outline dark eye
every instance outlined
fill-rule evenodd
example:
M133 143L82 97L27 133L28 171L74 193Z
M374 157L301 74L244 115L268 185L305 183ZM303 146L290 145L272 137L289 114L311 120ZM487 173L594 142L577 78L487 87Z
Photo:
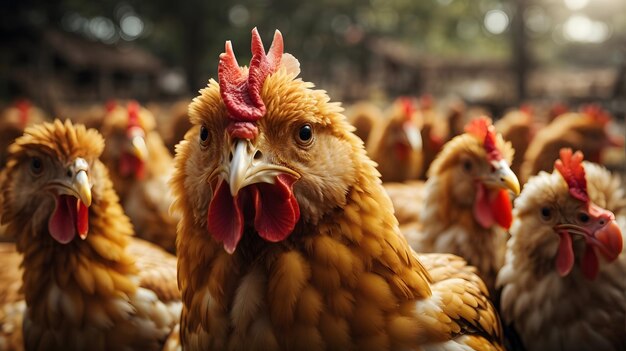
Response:
M310 144L311 143L313 139L313 135L312 126L308 124L304 124L306 125L301 126L298 132L298 141L300 144L305 146Z
M40 175L43 171L43 164L41 160L37 157L33 157L31 160L30 166L31 172L35 175Z
M208 130L205 126L201 126L200 133L200 139L202 143L205 143L208 139L209 134Z
M467 172L473 171L472 170L473 166L471 161L470 160L466 160L464 161L463 162L463 169Z
M547 207L542 207L540 211L542 219L546 220L550 220L552 216L552 214L551 209Z
M590 218L588 214L584 212L580 212L577 217L578 217L578 220L582 223L588 223L590 219Z

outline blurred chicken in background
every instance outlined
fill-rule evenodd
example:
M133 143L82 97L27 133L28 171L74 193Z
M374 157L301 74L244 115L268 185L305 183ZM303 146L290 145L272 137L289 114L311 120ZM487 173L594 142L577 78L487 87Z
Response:
M118 193L125 211L141 237L157 244L171 252L174 252L177 219L168 212L172 199L167 183L173 170L173 158L165 146L160 136L155 130L155 121L153 115L146 109L141 107L138 103L131 101L126 106L120 104L111 108L109 113L104 117L101 129L106 141L106 145L102 157L103 162L109 168L115 189Z
M8 152L8 147L17 137L21 136L25 128L30 125L44 122L47 118L44 112L40 109L32 104L29 100L22 99L16 101L10 106L2 110L0 118L0 170L4 167L6 163Z

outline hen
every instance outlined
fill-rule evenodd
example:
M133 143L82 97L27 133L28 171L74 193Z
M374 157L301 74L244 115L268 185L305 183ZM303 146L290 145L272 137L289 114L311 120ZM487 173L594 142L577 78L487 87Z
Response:
M219 60L219 83L212 80L190 106L191 131L177 149L176 170L171 182L176 197L174 208L183 214L179 227L178 254L178 275L183 301L180 335L183 347L194 350L358 349L367 350L460 348L501 349L501 326L481 281L460 258L442 255L425 258L424 267L399 233L390 202L380 184L379 174L336 103L331 103L326 93L299 79L299 64L293 56L283 53L282 37L277 30L267 56L256 28L252 37L252 58L249 68L239 68L229 41Z
M563 149L552 173L542 172L531 178L515 202L515 219L507 247L506 262L498 276L498 285L502 288L501 313L506 323L513 326L528 350L626 350L626 256L623 252L623 229L626 222L626 203L620 181L601 166L582 161L583 153Z
M167 184L173 170L173 159L159 135L155 130L155 121L151 113L134 102L130 102L126 107L122 106L115 107L105 116L102 127L102 132L106 140L106 144L102 157L103 162L109 168L115 189L118 193L125 211L130 218L139 237L143 238L157 244L171 252L175 252L176 225L179 219L174 215L170 214L169 208L173 200L170 190Z
M57 121L28 128L11 147L5 177L0 187L3 191L2 223L7 224L7 231L16 241L16 245L5 244L0 260L4 272L0 274L1 322L0 345L9 349L22 349L21 345L10 343L23 337L25 350L102 350L125 349L159 350L179 317L181 304L176 284L175 258L151 244L132 238L133 230L118 201L105 167L98 159L105 143L97 131ZM21 271L23 298L15 288L15 278ZM17 251L23 256L21 265L16 264ZM24 318L23 327L15 323Z
M423 157L422 150L422 141L420 131L416 119L416 108L410 98L403 97L396 100L386 113L387 117L378 121L374 125L373 129L368 139L367 151L372 160L376 162L383 182L397 182L417 178L421 171Z
M515 152L511 165L511 169L516 175L520 173L521 166L527 149L535 133L533 113L531 109L522 107L508 112L495 123L495 128L503 136L504 140L510 142Z
M456 137L446 144L431 166L429 177L424 186L417 183L410 183L387 188L399 218L408 222L400 222L402 232L416 252L443 252L456 254L466 259L469 264L477 267L480 275L490 289L493 289L496 275L503 263L506 239L506 230L511 224L512 214L509 190L518 195L520 187L518 180L508 166L513 153L510 144L504 141L501 135L497 135L489 119L484 117L471 121L466 127L466 133ZM419 202L408 203L412 199Z
M354 132L363 142L366 145L374 127L380 123L379 121L383 119L383 113L379 107L372 103L363 101L365 102L360 102L351 106L346 113L348 120L355 128Z
M11 106L4 109L1 114L0 119L0 134L3 138L0 138L0 169L2 169L6 163L9 145L18 137L21 136L25 128L29 125L44 122L46 118L44 113L38 108L34 106L27 100L18 100Z
M520 172L520 178L524 183L531 176L536 174L540 171L550 171L554 162L559 156L559 150L566 147L579 149L593 162L600 163L603 150L610 146L623 146L623 138L615 137L608 132L608 125L611 120L610 115L597 106L593 105L582 108L582 112L573 113L566 113L558 117L550 124L538 132L528 147Z

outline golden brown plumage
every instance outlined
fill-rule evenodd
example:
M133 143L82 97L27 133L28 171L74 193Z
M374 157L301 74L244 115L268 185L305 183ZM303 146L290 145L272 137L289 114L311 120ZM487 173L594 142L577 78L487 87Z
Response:
M507 248L505 265L498 274L498 285L502 289L500 310L504 321L515 329L528 350L624 350L626 346L626 254L623 249L624 233L626 229L626 200L623 187L617 176L612 176L604 167L583 161L584 179L578 185L586 186L590 201L586 202L574 197L562 174L555 169L552 173L541 172L530 179L515 202L515 218ZM617 224L610 218L617 218Z
M410 98L404 97L396 100L385 113L386 117L376 121L366 143L368 156L376 163L383 182L398 182L417 178L421 172L423 160L422 147L422 141L419 127L418 116L414 103Z
M22 289L27 308L24 317L23 338L26 350L62 349L66 350L159 349L178 319L180 302L175 280L175 258L153 245L132 238L133 230L119 203L105 167L98 159L104 146L103 138L95 131L57 120L29 128L11 147L5 178L2 183L3 197L2 222L7 224L7 231L16 241L16 249L22 256ZM5 271L2 276L20 269L15 263L15 254L0 256ZM12 329L16 333L22 333L22 327ZM5 280L0 285L6 288Z
M155 128L155 119L149 111L132 102L127 105L118 106L112 109L104 118L102 132L106 140L106 145L101 159L109 169L113 183L126 213L130 218L139 237L150 241L162 247L171 252L175 252L175 242L177 217L169 212L172 199L167 183L173 170L173 159Z
M229 43L220 67L220 85L212 80L190 106L192 130L178 147L172 185L176 200L173 207L182 213L178 242L178 276L184 305L181 321L181 340L186 348L209 350L233 349L260 350L294 349L309 350L333 349L386 350L407 348L470 347L477 349L501 349L499 322L482 283L459 258L427 260L428 267L436 273L433 279L400 234L390 201L381 186L379 175L337 104L330 102L325 92L312 89L313 85L295 78L299 71L294 57L284 53L278 67L265 80L253 63L263 62L256 33L253 46L257 48L250 68L261 81L260 100L267 110L257 122L230 123L227 112L238 118L240 111L260 111L233 103L237 98L224 71L235 77L247 76L247 69L233 68ZM217 204L243 211L228 217L234 221L221 222ZM274 63L281 38L278 33L269 55ZM279 196L281 203L273 203L267 194ZM291 217L290 209L297 209L299 216ZM282 225L268 227L274 218ZM240 232L236 224L239 219L244 220ZM298 180L294 183L285 183L290 176ZM246 196L253 196L258 200L253 203Z
M40 123L45 121L46 117L43 111L36 107L26 100L19 100L12 105L2 110L0 117L0 135L2 136L0 139L0 170L5 166L7 159L9 145L18 137L21 136L25 128L30 125Z
M590 161L600 163L603 150L611 146L623 144L623 139L618 139L609 133L607 126L611 119L601 111L594 111L573 112L562 114L549 124L537 132L524 155L524 160L520 172L520 180L525 183L531 175L535 175L540 171L551 171L554 162L558 157L560 148L571 148L582 151Z
M466 259L468 263L476 267L489 288L493 289L496 275L503 262L506 238L506 230L510 224L511 208L508 191L519 192L519 183L508 165L513 153L510 144L494 133L489 120L484 118L472 121L468 126L478 124L490 130L496 150L499 156L494 159L486 148L485 135L479 136L469 131L456 137L446 144L431 166L427 183L396 184L387 188L399 217L402 232L416 252L432 252L453 253ZM419 202L409 203L412 198Z
M529 111L525 110L516 109L508 112L494 124L497 131L503 136L504 140L510 142L515 152L510 169L517 175L519 175L522 163L528 146L531 142L535 132L533 124L533 117Z
M169 116L169 122L166 131L164 131L164 137L165 143L170 152L174 153L176 144L183 140L186 133L192 126L189 120L188 112L188 107L191 99L185 99L175 103L169 110L168 114Z
M348 120L355 128L354 133L362 140L365 145L367 145L370 136L373 129L378 125L380 120L384 119L382 110L376 105L366 101L361 101L349 107L346 113Z

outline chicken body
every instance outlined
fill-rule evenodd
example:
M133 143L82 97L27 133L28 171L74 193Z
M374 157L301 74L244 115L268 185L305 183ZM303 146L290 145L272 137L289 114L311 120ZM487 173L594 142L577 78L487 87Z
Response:
M518 110L517 109L507 113L495 123L495 127L498 132L501 133L505 141L510 141L515 152L511 165L512 171L517 175L519 175L526 151L534 135L533 119L530 111Z
M515 220L511 230L512 236L507 245L506 262L498 276L498 284L502 289L500 310L505 323L513 327L528 350L624 350L626 345L626 256L621 249L626 221L626 204L623 191L618 178L613 176L604 168L595 164L584 162L584 168L591 205L587 205L571 196L561 174L555 170L552 174L541 172L529 180L515 204ZM596 232L595 237L602 239L604 247L596 246L594 255L585 255L585 250L591 248L583 238L587 235L577 228L585 228L599 220L593 213L600 213L599 217L606 216L605 227L611 226L611 214L611 210L617 217L622 232L618 235L613 227L611 242ZM571 233L557 233L559 227L568 227ZM559 271L569 259L570 271ZM602 252L610 252L618 257L607 259ZM569 258L564 253L569 245L572 251ZM563 243L563 236L572 236L567 242ZM588 212L595 207L601 210ZM595 271L595 278L588 277Z
M7 159L9 145L18 137L21 136L25 128L30 125L40 123L46 120L45 114L38 108L31 105L31 103L25 100L21 100L3 110L0 116L0 134L3 138L0 138L0 170L5 166Z
M104 143L97 131L57 121L28 128L12 147L2 187L4 201L1 221L7 225L7 231L16 241L0 258L4 269L0 292L4 314L0 313L3 332L11 330L8 334L0 333L0 344L10 349L43 350L97 350L130 349L160 350L164 341L178 320L180 312L180 298L175 279L175 258L150 243L132 238L133 230L119 203L105 167L98 159ZM21 275L23 297L13 292L15 281L7 276ZM22 258L21 267L14 263L18 251ZM12 343L22 338L23 346ZM23 318L23 326L17 325L19 318Z
M386 113L387 117L376 121L368 138L367 151L372 160L376 162L383 182L398 182L417 178L421 172L423 162L422 141L415 108L412 101L408 98L400 98L391 105Z
M177 150L176 169L172 184L176 199L174 208L182 213L178 244L179 283L183 297L180 337L184 348L210 350L313 350L334 349L385 350L411 348L501 349L499 322L482 281L457 257L438 255L424 261L431 275L400 234L390 201L383 189L377 171L336 103L330 103L325 92L312 89L312 84L296 79L299 69L294 57L282 53L282 37L277 33L267 59L255 30L250 77L262 77L260 82L248 81L250 91L258 88L265 113L257 115L257 122L230 122L229 117L253 109L233 102L246 100L233 99L230 78L240 83L249 71L237 67L229 42L220 62L220 86L213 79L189 107L193 127ZM277 65L265 78L262 72L273 63Z
M489 288L493 290L497 273L503 263L508 228L512 215L508 191L519 193L519 183L507 164L513 153L509 143L505 143L501 136L493 134L496 149L505 157L497 160L490 159L483 143L484 139L467 132L449 141L433 163L429 172L429 178L425 183L387 184L386 188L390 195L398 216L401 231L416 252L432 252L453 253L466 259L468 263L478 268L478 272ZM482 119L472 123L482 123L482 128L493 128L487 119Z
M383 118L383 112L376 104L364 101L355 104L350 107L346 113L349 121L355 128L354 133L367 145L368 141L373 129L376 127Z
M595 116L585 112L572 112L563 114L555 119L550 124L538 131L530 144L524 156L520 171L520 180L525 183L531 175L535 175L540 171L551 171L554 162L559 156L559 151L563 148L571 148L582 151L590 161L600 163L603 150L611 146L618 146L623 145L623 140L616 138L609 134L607 127L609 121L608 116ZM593 113L602 113L600 110Z
M160 246L173 253L175 249L176 225L179 219L176 215L172 215L169 211L173 198L167 184L173 171L173 159L155 128L155 120L149 111L132 102L127 106L118 106L112 109L104 118L102 129L103 134L107 142L102 159L109 169L115 189L119 195L126 214L130 217L138 236Z

